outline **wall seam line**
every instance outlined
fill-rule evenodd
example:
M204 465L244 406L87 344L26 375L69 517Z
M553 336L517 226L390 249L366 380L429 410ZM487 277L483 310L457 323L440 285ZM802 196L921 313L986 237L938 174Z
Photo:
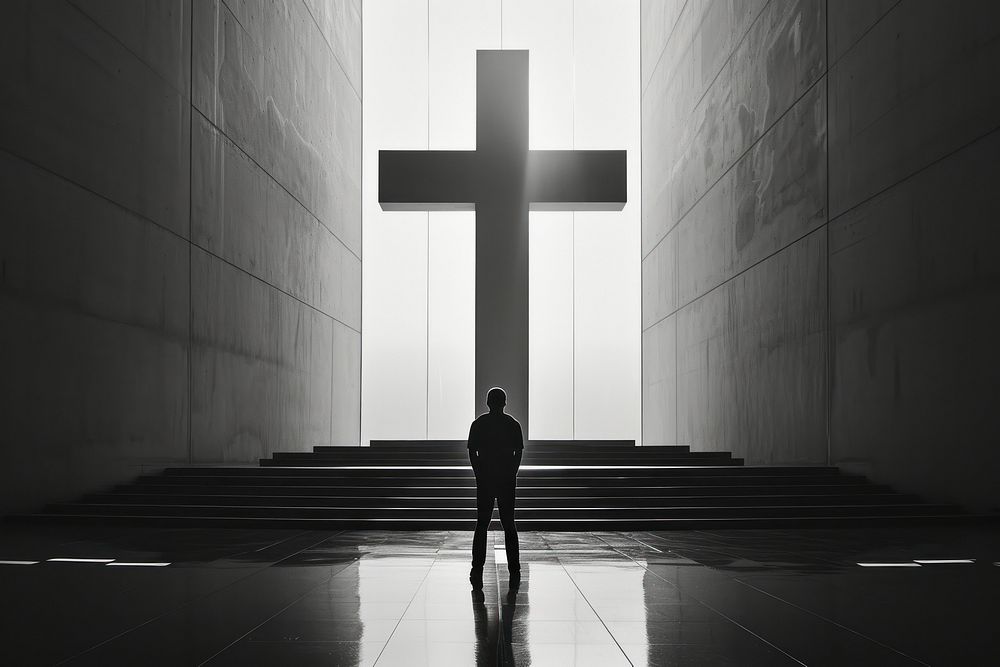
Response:
M360 102L361 94L354 85L344 65L334 50L331 43L327 38L311 10L305 0L303 0L302 4L319 33L334 60L344 75L347 82ZM349 7L348 11L353 11L353 7Z
M821 230L823 226L828 225L854 210L877 198L896 187L917 176L941 162L971 147L979 142L1000 131L1000 124L979 135L946 154L942 155L920 168L851 206L834 216L829 216L828 221L805 233L753 263L716 285L701 293L642 329L644 333L693 303L755 267L762 262L782 252L812 234ZM827 254L832 254L829 249Z
M722 173L713 181L706 188L696 199L658 239L642 257L643 262L653 253L666 237L678 227L713 189L763 140L774 128L780 122L815 88L822 82L822 75L808 85L799 96L794 99L783 112L774 119L767 127L762 129L760 135L744 149Z
M193 372L194 330L193 281L193 249L192 245L193 233L193 135L194 110L193 89L194 15L193 1L188 5L190 13L189 20L189 84L188 111L189 119L188 204L188 237L187 241L188 259L188 323L187 385L188 413L187 426L188 464L194 463L193 424Z
M797 237L791 241L756 261L702 293L686 302L643 329L643 333L650 330L659 325L669 318L675 316L681 311L748 272L775 256L789 249L808 237L823 230L825 225L821 224Z
M130 54L159 80L167 84L173 91L182 96L184 95L185 91L177 87L168 79L155 70L142 56L129 46L102 24L100 23L86 11L75 3L69 1L68 5L123 49ZM189 77L188 96L189 103L190 102L193 85L192 87ZM189 26L193 26L193 19L189 16ZM189 62L189 73L193 68ZM189 51L193 53L193 47L189 47ZM191 13L193 17L193 4Z
M640 102L647 88L659 66L668 45L674 34L674 32L688 6L688 0L685 1L671 27L657 56L657 60L650 71L649 81L642 82L642 74L641 61L639 74L640 80ZM641 10L640 12L640 35L641 33ZM640 61L641 59L641 40L640 42Z
M253 156L242 147L222 128L192 103L192 108L215 130L223 137L238 151L250 161L275 184L297 203L301 206L303 210L332 236L353 256L360 261L360 257L342 238L327 225L327 223L314 212L282 183Z
M235 269L247 274L256 280L309 308L336 321L360 335L360 331L346 322L276 285L221 256L177 232L145 215L139 213L92 189L47 167L4 148L0 148L0 152L4 153L33 166L81 189L133 216L137 219L147 223L205 253ZM189 228L192 221L189 215Z
M222 263L250 277L264 285L284 295L300 304L321 315L326 316L357 333L360 334L359 330L330 313L323 310L280 287L269 282L263 278L254 274L240 266L208 249L192 241L191 246L201 251Z
M834 342L832 332L830 246L830 111L830 43L829 0L825 1L824 9L826 62L825 83L825 134L826 172L825 176L826 196L826 221L825 225L826 261L826 341L825 352L826 380L825 384L826 394L826 464L831 466L832 456L832 393L833 389L832 360Z
M697 108L713 88L716 82L733 59L739 49L748 38L752 30L757 23L771 4L771 0L767 1L753 18L727 55L726 59L715 73L711 80L699 96L697 101L692 106L692 110Z

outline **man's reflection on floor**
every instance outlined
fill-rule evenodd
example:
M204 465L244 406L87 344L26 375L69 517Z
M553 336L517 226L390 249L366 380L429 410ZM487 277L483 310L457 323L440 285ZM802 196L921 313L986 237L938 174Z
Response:
M497 620L497 599L491 594L492 602L487 605L487 597L483 590L471 590L471 596L476 642L476 665L513 665L513 659L511 646L513 623L516 611L519 586L516 584L511 586L500 602L500 618Z
M496 665L498 661L498 653L496 623L491 621L491 615L486 603L486 598L483 590L472 590L471 594L476 642L476 666Z
M502 640L508 648L513 641L512 630L516 607L518 590L517 588L512 588L505 596L501 611Z

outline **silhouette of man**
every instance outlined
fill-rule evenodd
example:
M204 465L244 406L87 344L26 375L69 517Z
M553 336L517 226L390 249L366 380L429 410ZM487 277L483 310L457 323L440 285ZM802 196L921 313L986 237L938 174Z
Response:
M471 425L468 441L470 460L477 480L477 521L473 544L473 559L470 580L475 588L481 588L486 554L486 539L495 501L499 508L500 519L505 533L505 546L511 585L516 586L520 580L519 547L514 515L516 476L520 465L523 448L523 439L521 426L516 419L505 413L506 395L503 389L495 387L489 390L487 397L488 413L479 416Z

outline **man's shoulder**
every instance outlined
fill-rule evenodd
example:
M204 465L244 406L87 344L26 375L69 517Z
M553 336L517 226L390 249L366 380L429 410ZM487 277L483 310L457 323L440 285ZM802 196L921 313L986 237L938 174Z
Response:
M503 424L510 427L522 428L519 421L511 415L507 413L503 413L498 416L488 412L480 415L473 421L471 427L484 426L491 423L493 428L496 428L497 424Z

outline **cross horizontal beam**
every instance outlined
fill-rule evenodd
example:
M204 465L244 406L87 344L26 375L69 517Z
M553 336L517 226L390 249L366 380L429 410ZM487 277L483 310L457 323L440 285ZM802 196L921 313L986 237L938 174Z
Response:
M627 181L626 150L538 150L528 152L527 175L527 196L532 210L622 210L627 200Z
M487 156L478 151L397 151L379 150L379 202L384 210L471 210L487 196L487 191L497 180L492 173L496 168ZM626 150L533 150L526 153L525 178L526 196L531 210L621 210L627 199Z
M390 211L421 210L472 210L479 197L479 162L476 151L439 151L379 150L379 202L383 210Z

